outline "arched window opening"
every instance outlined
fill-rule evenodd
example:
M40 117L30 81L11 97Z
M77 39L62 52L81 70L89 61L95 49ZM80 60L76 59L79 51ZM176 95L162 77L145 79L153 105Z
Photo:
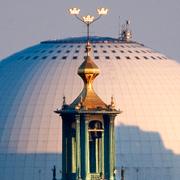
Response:
M89 157L90 169L90 173L100 173L101 168L102 164L102 141L103 131L104 131L102 126L102 122L95 120L94 120L89 123L88 132L89 130Z

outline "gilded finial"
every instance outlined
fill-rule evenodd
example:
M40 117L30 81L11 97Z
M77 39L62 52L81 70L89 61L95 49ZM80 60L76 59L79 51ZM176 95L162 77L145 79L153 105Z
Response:
M83 98L81 94L81 98L80 100L81 106L83 102Z
M76 110L79 110L81 107L81 103L78 103L75 107Z
M87 56L90 56L91 46L90 42L87 42L86 47Z
M115 109L115 101L113 96L111 96L111 108L114 109Z
M81 109L82 105L83 107L83 98L81 94L80 99L80 101L76 106L75 108L78 110Z

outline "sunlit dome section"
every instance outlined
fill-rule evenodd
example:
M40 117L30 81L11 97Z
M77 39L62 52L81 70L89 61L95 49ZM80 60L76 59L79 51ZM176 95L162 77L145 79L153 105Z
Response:
M164 55L140 43L133 41L124 41L109 37L90 37L90 41L92 45L91 56L101 72L94 83L94 87L95 91L98 95L106 104L110 104L110 96L114 97L117 109L121 109L122 113L116 117L116 144L116 178L120 179L122 165L125 170L124 174L126 179L131 180L137 179L142 180L180 180L180 174L180 92L180 64ZM57 179L61 178L62 147L61 143L62 139L62 132L61 121L58 116L54 112L63 102L63 98L65 95L67 104L71 104L79 94L83 88L83 82L77 74L78 68L83 61L86 54L85 49L87 37L68 38L68 39L45 41L16 53L1 61L0 64L0 180L49 180L53 178L52 169L55 164L57 171Z

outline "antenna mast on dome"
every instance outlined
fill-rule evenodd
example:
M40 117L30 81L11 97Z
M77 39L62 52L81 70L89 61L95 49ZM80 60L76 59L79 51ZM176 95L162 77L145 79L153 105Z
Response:
M84 16L80 17L82 16L79 16L80 10L79 8L70 8L69 11L70 15L74 15L78 20L84 23L87 27L87 45L90 44L90 33L89 29L91 24L100 19L102 16L107 15L107 14L109 10L106 8L98 8L97 11L98 15L97 17L87 14L89 15ZM90 49L87 48L87 53L89 53Z
M122 25L121 33L120 36L120 40L127 42L130 42L132 39L132 32L130 28L130 20L126 20L126 23Z

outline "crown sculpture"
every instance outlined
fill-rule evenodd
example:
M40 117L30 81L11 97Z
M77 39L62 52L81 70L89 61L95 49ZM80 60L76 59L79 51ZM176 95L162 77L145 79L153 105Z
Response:
M73 8L69 9L70 14L73 15L78 15L80 11L80 9L76 8Z

